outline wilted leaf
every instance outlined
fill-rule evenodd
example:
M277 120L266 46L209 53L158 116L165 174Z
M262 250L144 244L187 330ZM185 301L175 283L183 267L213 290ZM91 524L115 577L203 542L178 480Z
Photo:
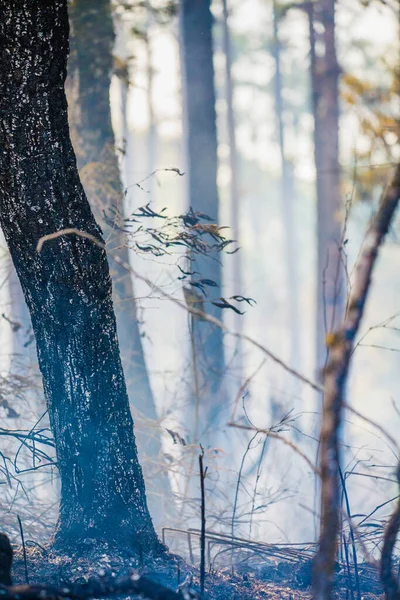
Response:
M257 303L254 299L249 297L245 297L241 295L236 295L231 297L231 299L233 299L237 301L238 302L246 302L251 306Z
M0 411L5 414L4 415L5 418L18 418L20 415L9 405L8 401L4 399L4 400L0 401Z
M215 281L208 279L202 279L198 281L205 285L213 287L218 287L218 285Z
M18 332L21 327L21 323L14 321L10 320L3 312L2 316L10 325L13 332Z
M233 305L229 303L226 299L222 298L220 298L220 302L213 301L212 304L220 308L225 309L230 309L234 311L236 313L240 315L241 315L245 314L242 312Z
M166 430L172 438L174 444L178 444L178 443L183 446L186 446L187 444L185 440L178 432L168 429L166 429Z

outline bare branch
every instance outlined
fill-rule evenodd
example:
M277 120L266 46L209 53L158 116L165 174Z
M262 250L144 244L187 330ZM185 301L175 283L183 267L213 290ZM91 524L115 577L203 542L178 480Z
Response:
M345 402L343 402L343 408L348 410L356 416L374 427L384 435L387 439L395 448L398 454L400 454L400 449L399 445L393 437L385 429L385 428L380 425L372 419L364 415L349 405Z
M246 425L232 422L228 422L228 426L233 427L244 430L250 431L254 431L258 433L265 433L268 437L280 440L286 445L293 449L297 454L305 460L314 473L320 474L319 470L315 465L299 447L293 442L280 434L273 431L273 429L264 429L255 427L250 425Z
M69 235L73 234L91 241L104 250L105 246L106 245L93 235L84 231L79 230L75 228L67 228L41 237L38 242L36 250L39 254L43 247L44 243L51 240L56 239L65 235Z
M254 372L248 377L240 387L236 396L230 419L230 423L233 423L235 418L236 412L238 405L243 393L254 378L265 364L266 360L264 359Z
M323 392L323 387L300 373L295 369L291 367L270 350L257 341L247 335L233 332L228 329L223 322L203 311L194 308L186 304L168 293L145 277L141 275L129 265L119 260L118 256L114 256L113 259L118 262L140 280L146 283L152 290L157 292L161 296L171 301L192 315L213 324L226 333L246 341L257 348L266 355L274 362L283 368L287 372L315 390L319 392Z

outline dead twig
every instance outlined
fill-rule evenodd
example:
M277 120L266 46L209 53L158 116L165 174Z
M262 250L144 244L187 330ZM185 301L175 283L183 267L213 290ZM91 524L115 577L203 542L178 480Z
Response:
M199 456L200 490L201 488L201 533L200 544L201 548L200 567L200 587L201 597L203 598L204 594L205 578L205 546L206 528L205 505L205 480L207 469L204 469L203 459L204 457L204 449L201 445L201 452Z
M331 598L339 524L340 502L338 465L340 464L339 433L342 422L343 401L348 372L355 340L364 311L366 301L371 282L372 273L379 249L389 228L400 198L400 165L398 165L392 180L381 199L379 208L368 229L356 269L354 285L350 297L348 309L343 326L336 333L327 335L330 353L329 360L324 373L324 405L320 439L321 443L321 452L320 465L322 482L321 493L321 524L319 548L316 556L314 568L314 600L327 600Z
M251 382L259 372L266 363L266 359L264 359L254 372L248 377L240 387L236 396L233 407L232 412L230 419L230 422L233 422L235 418L237 408L240 400L244 392Z
M258 349L274 362L283 368L287 372L307 385L316 391L320 392L324 391L322 386L308 378L287 364L275 354L256 340L249 336L244 334L232 332L224 323L206 312L194 308L189 306L177 298L166 292L160 287L152 282L148 278L141 275L128 264L121 260L117 255L112 258L137 278L145 283L160 296L171 301L178 306L192 315L213 324L224 332L236 338L246 341Z
M239 493L243 469L245 462L247 456L251 448L251 444L258 435L257 431L251 438L248 443L245 451L242 457L241 463L239 471L236 485L235 496L232 514L231 527L231 535L234 539L234 532L235 520L237 508ZM234 555L234 551L232 547L231 564L231 570L233 576L234 560L233 562Z
M343 408L348 410L356 416L367 423L371 425L383 434L387 439L395 448L398 454L400 454L400 449L399 445L394 438L390 435L388 431L372 419L364 415L349 405L345 402L343 402Z
M360 586L358 565L357 556L357 552L354 532L351 521L349 520L349 530L351 543L352 545L353 561L355 580L357 592L357 600L361 600L361 593ZM346 506L346 512L350 520L351 515L350 503L347 490L345 477L342 472L340 465L339 466L339 474L341 482L343 494ZM346 547L346 560L348 563L348 553ZM353 590L351 590L352 596L353 594ZM343 538L345 542L345 535Z
M66 228L47 235L41 237L38 242L36 249L37 252L40 253L43 247L44 243L51 240L56 239L65 235L69 235L73 234L91 241L104 250L105 246L106 245L93 235L84 231L79 230L75 228Z
M233 427L244 430L267 434L269 438L278 439L291 448L300 456L305 460L314 473L320 474L319 470L315 465L299 447L295 443L288 439L278 433L274 432L272 428L270 429L264 429L255 427L251 425L239 424L241 423L228 422L227 426Z
M20 532L23 551L24 564L25 576L26 583L29 584L29 579L27 566L27 562L26 549L24 536L22 524L20 517L17 514L17 518L19 526Z

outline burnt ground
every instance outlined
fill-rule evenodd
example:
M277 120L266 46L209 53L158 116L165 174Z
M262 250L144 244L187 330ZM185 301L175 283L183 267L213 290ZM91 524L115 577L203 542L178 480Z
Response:
M137 557L108 554L105 548L89 549L84 559L72 554L64 555L51 553L42 548L27 548L27 569L30 583L36 583L59 586L71 583L84 583L91 579L112 575L119 579L129 575L134 568L140 573L174 590L185 581L191 581L191 589L199 590L199 570L190 566L182 559L169 553L161 558L154 559L141 565ZM237 566L232 574L232 567L221 567L206 575L206 598L218 600L306 600L311 599L311 562L292 563L268 561L264 560L255 565ZM338 569L336 576L336 586L335 599L340 600L379 600L384 597L377 573L369 565L359 565L359 595L354 582L354 573L351 574L351 584L347 569ZM26 583L25 568L22 551L18 548L15 552L12 574L14 584Z

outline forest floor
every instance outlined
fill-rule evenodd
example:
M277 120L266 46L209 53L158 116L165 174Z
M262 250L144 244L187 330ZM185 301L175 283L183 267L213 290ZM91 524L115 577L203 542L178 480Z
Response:
M27 558L26 565L30 584L39 584L54 585L58 587L71 583L83 583L109 575L122 579L135 569L141 574L174 590L186 579L191 580L191 589L199 591L199 570L190 566L182 559L169 553L161 558L154 559L142 566L133 557L110 555L98 549L89 551L85 558L72 555L53 554L41 548L27 548ZM211 600L311 600L311 563L290 564L281 562L274 564L269 560L252 567L248 564L239 568L224 567L206 575L205 586L205 597ZM336 582L335 600L379 600L383 598L383 592L376 573L368 566L359 564L359 589L354 583L350 586L348 574L338 570ZM26 584L25 565L22 549L15 550L12 574L14 584Z

